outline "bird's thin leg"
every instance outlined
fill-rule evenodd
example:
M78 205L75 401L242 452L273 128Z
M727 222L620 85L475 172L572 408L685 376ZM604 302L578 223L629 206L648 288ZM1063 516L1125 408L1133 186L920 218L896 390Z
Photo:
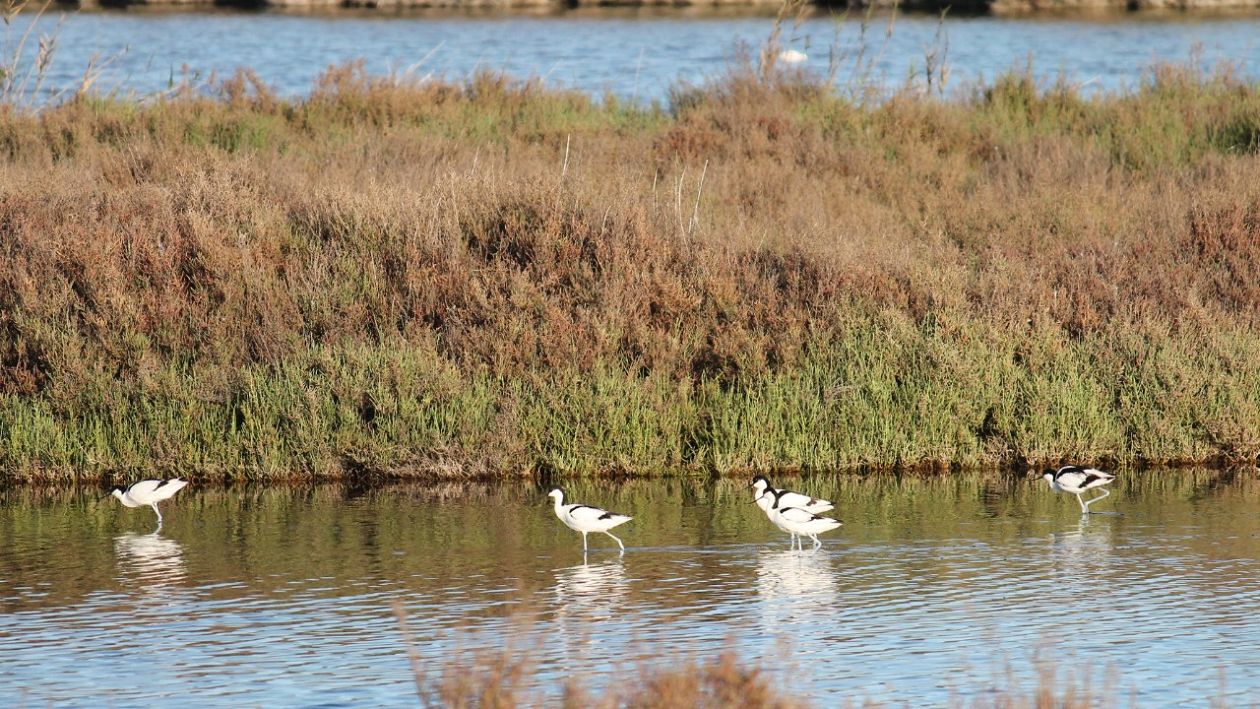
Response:
M150 505L155 512L156 513L159 525L161 525L163 519L160 511L155 503L151 503Z
M587 532L582 532L583 538L583 549L584 553L586 552L588 548L587 543Z
M604 533L608 536L614 539L617 543L622 552L624 552L625 548L621 540L617 537L609 532L605 531Z
M1100 489L1102 494L1093 498L1085 503L1086 509L1088 509L1088 506L1110 495L1110 491L1104 488Z
M1084 501L1082 497L1081 493L1075 493L1078 498L1078 502L1081 507L1082 513L1088 513L1088 507Z
M816 550L822 546L821 542L816 535L811 537L813 540L813 548Z

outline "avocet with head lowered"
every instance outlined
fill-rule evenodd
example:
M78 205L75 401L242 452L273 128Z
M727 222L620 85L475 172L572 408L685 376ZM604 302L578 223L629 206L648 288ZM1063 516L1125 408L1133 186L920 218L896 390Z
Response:
M615 540L623 554L625 549L621 540L608 531L613 528L631 520L631 516L614 513L600 508L582 504L563 504L564 493L558 488L554 488L547 495L553 499L555 515L567 526L583 535L583 551L587 551L587 534L593 532L603 533Z
M820 516L803 508L786 506L780 503L789 493L781 491L777 494L767 489L758 499L759 505L764 497L769 501L768 513L772 522L781 529L792 535L792 540L798 548L803 549L801 538L807 536L811 538L815 549L821 547L822 543L818 538L819 534L839 528L843 522L832 518Z
M187 485L187 482L177 478L167 480L142 480L126 488L120 487L114 487L111 491L111 495L121 501L124 506L132 508L148 505L157 513L159 529L163 520L161 513L156 504L172 497L176 493Z
M792 541L796 540L796 533L789 530L778 523L772 511L772 506L778 503L782 507L793 507L815 514L831 510L834 506L831 502L792 491L774 489L764 475L758 475L753 478L751 485L754 492L754 500L759 507L775 525L792 536Z
M1101 490L1102 494L1087 501L1082 498L1082 494L1088 490L1100 488L1111 483L1116 477L1112 474L1091 468L1070 465L1054 470L1046 469L1042 476L1055 492L1063 492L1076 495L1081 507L1082 513L1089 514L1089 505L1108 496L1111 492L1105 489Z

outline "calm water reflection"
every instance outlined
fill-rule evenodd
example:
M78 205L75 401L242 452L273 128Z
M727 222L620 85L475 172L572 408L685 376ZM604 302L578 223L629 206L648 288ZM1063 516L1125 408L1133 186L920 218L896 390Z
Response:
M719 74L732 61L737 41L759 46L772 30L770 17L696 17L656 10L542 18L521 16L353 16L331 17L233 13L80 13L70 15L58 30L58 50L49 78L53 90L77 87L90 58L119 56L104 71L97 88L144 94L164 91L187 71L203 80L213 74L228 75L241 66L253 68L269 84L285 94L306 93L327 66L362 59L373 72L460 79L481 68L597 93L609 91L626 98L661 100L676 80L699 81ZM861 75L888 86L900 86L912 72L922 71L926 48L940 45L956 85L1032 64L1048 80L1060 74L1091 89L1135 85L1144 70L1157 62L1186 62L1196 50L1208 67L1222 60L1243 63L1243 72L1255 76L1260 67L1246 62L1260 53L1260 15L1213 18L1192 15L1179 21L1120 19L1102 22L1054 18L955 17L944 22L947 50L938 38L935 16L899 16L892 36L884 43L885 19L878 19L862 41L856 20L842 25L824 16L807 21L785 34L787 44L810 55L806 66L826 75L835 55L839 81L847 83L861 47L867 45ZM17 34L27 19L16 21Z
M436 677L449 658L509 647L532 654L540 696L578 675L595 687L632 678L634 670L731 648L801 687L820 706L848 697L924 705L985 696L989 690L1036 685L1037 658L1053 654L1095 664L1094 685L1114 676L1113 696L1157 707L1224 696L1236 704L1260 701L1260 512L1260 483L1254 471L1232 477L1204 472L1165 471L1124 477L1099 514L1083 519L1070 497L1052 495L1042 482L968 476L931 480L813 476L794 484L834 499L846 525L817 552L788 552L786 536L771 528L737 483L670 480L573 484L572 497L637 514L625 527L626 555L601 547L582 560L580 537L555 521L542 490L526 484L439 488L401 486L359 493L340 489L188 489L170 506L160 535L151 534L153 515L99 502L97 490L0 492L0 694L32 705L97 703L134 707L193 695L205 705L399 705L414 702L413 680L392 604L401 601L426 670ZM144 684L119 668L144 667Z

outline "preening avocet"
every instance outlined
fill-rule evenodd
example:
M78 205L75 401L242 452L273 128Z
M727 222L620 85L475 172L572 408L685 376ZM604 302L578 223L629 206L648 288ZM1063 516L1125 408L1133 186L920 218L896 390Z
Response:
M1068 465L1055 470L1046 469L1042 476L1049 484L1053 490L1076 495L1083 513L1089 513L1089 505L1108 496L1111 492L1105 489L1101 490L1102 494L1087 501L1082 498L1082 494L1088 490L1102 487L1109 484L1115 479L1114 475L1097 469Z
M124 506L131 508L147 505L153 508L157 515L159 527L162 523L162 516L156 503L169 499L177 492L186 486L187 482L177 478L166 480L143 480L136 483L127 488L119 487L114 487L111 491L112 496L120 500Z
M822 544L817 535L841 527L843 522L832 518L817 515L803 508L781 506L778 501L786 496L786 490L777 495L768 490L762 496L773 500L769 509L770 519L776 526L792 535L797 548L804 549L799 537L807 536L812 538L815 550Z
M624 545L620 539L608 531L613 528L631 520L631 516L614 513L600 508L582 504L563 504L564 493L557 488L551 490L547 495L554 500L554 510L557 517L568 527L581 533L583 537L583 551L587 551L587 534L593 532L603 533L616 541L620 549L624 554Z
M765 475L758 475L753 478L751 485L754 491L755 501L761 510L765 513L772 523L791 535L792 541L796 542L796 533L788 529L777 522L771 508L778 499L781 506L794 507L816 514L833 509L833 504L829 501L790 491L773 489Z

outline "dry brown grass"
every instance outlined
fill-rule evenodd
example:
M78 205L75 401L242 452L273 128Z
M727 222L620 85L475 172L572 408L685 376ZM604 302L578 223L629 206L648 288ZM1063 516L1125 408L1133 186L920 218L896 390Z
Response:
M528 706L561 706L571 709L800 709L812 705L772 679L772 675L726 650L708 661L680 660L667 667L641 668L632 681L613 681L600 692L585 688L591 677L569 676L561 692L550 700L531 674L534 668L530 654L507 651L451 658L433 678L420 669L416 670L417 695L422 706L458 709L511 709ZM1006 672L1000 685L988 687L979 681L971 698L955 697L946 705L960 709L1099 709L1121 706L1140 707L1136 700L1121 703L1111 687L1096 688L1088 677L1059 679L1050 672L1040 678L1032 689L1022 687L1020 681ZM875 709L887 705L862 696L829 696L823 705ZM1221 698L1215 698L1212 706L1229 706Z
M963 100L939 101L909 91L877 105L854 105L802 75L737 70L713 85L676 91L670 111L643 110L483 74L461 84L391 82L349 66L331 69L306 101L281 100L247 71L221 84L218 97L181 96L145 105L82 99L35 115L0 115L0 425L17 431L0 465L18 474L174 466L237 475L460 467L471 469L885 465L1010 463L1074 455L1153 460L1245 459L1260 450L1260 392L1236 384L1254 371L1260 298L1260 90L1229 75L1165 68L1133 94L1087 98L1013 74ZM893 399L866 390L863 406L921 410L895 436L856 414L832 411L855 437L812 452L796 442L726 444L714 421L753 426L724 396L771 386L792 394L781 428L814 427L801 406L834 408L880 373L888 374ZM646 402L626 428L650 418L670 421L632 445L585 455L548 439L557 421L522 422L534 412L580 408L583 421L611 416L610 392L641 389ZM933 371L956 383L950 399L920 381ZM1107 422L1072 423L1091 407ZM634 458L639 449L669 451L645 463Z

